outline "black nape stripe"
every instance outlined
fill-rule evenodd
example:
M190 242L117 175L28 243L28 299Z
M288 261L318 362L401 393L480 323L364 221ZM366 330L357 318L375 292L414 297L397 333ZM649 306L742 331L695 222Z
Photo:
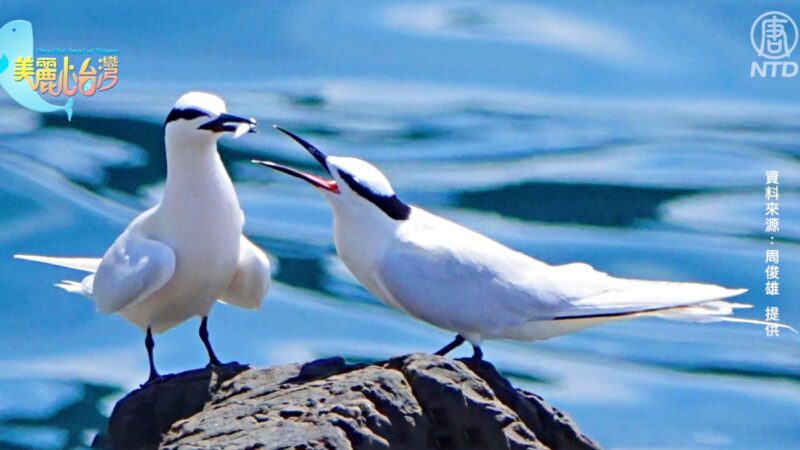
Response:
M389 196L377 194L361 184L351 175L338 169L338 172L341 177L351 189L364 198L374 204L390 217L395 220L408 220L412 209L394 195Z
M204 116L210 117L209 113L197 109L191 108L181 109L173 108L168 115L165 121L165 125L172 121L182 119L189 120Z

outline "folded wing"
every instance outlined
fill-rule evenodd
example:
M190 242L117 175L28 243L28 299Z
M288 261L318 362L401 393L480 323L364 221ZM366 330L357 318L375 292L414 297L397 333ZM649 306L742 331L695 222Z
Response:
M619 316L638 313L656 313L679 307L686 307L715 301L743 294L747 289L730 289L710 284L682 282L671 282L640 280L611 277L605 273L597 271L587 264L577 263L551 267L547 275L552 285L558 287L557 295L563 299L562 307L555 318L559 319ZM720 301L717 306L708 310L716 315L727 310L729 314L731 308L748 306ZM730 308L719 307L723 303L729 303Z
M233 279L226 292L220 300L226 303L248 309L258 309L270 286L270 262L265 254L243 235L240 244L240 254L237 269Z
M435 232L414 241L404 241L393 247L386 255L380 269L381 283L386 295L412 314L447 328L467 329L472 325L492 332L530 322L579 320L586 325L641 315L652 315L668 319L697 322L730 321L762 324L763 322L730 317L735 309L752 306L723 300L745 293L747 289L731 289L709 284L653 281L617 278L596 270L587 264L579 263L557 266L550 266L492 241L466 234L462 229L452 228L449 233Z
M92 294L99 312L112 313L133 305L147 298L161 288L171 279L175 269L175 255L172 249L163 243L137 236L133 236L128 232L124 232L107 251L94 277Z

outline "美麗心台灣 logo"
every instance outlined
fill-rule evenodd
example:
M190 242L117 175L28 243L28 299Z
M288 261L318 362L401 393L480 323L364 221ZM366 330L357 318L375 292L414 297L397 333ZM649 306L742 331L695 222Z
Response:
M759 16L752 24L750 36L752 46L760 59L751 63L750 77L771 78L794 78L798 73L798 63L790 60L798 42L798 29L796 23L788 14L778 11L769 11Z
M23 20L13 20L0 27L0 85L11 98L19 104L31 110L43 113L63 111L70 121L73 113L74 96L79 95L90 97L97 93L111 89L118 84L119 58L117 49L93 48L61 48L45 49L37 47L35 57L32 24ZM66 101L53 103L45 100L44 96L59 98L66 97Z

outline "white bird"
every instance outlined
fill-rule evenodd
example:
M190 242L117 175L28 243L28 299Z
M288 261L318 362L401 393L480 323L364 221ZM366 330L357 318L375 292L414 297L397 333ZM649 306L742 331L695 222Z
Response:
M208 353L210 366L221 364L208 340L207 317L216 300L250 309L258 309L270 285L269 261L263 252L242 235L244 219L233 184L217 152L217 142L224 132L233 132L235 137L254 130L255 120L227 114L224 101L215 95L201 92L191 92L180 97L167 117L164 126L167 167L167 179L161 202L135 218L101 258L68 258L27 255L14 255L18 258L65 267L92 273L79 281L64 280L56 286L93 299L99 312L118 313L145 331L150 371L148 383L160 379L153 361L153 333L161 333L195 316L202 317L199 333Z
M329 180L269 161L255 162L307 181L323 193L334 213L334 237L337 253L359 282L384 303L438 327L458 333L456 339L436 353L442 356L468 340L474 348L473 360L482 359L481 343L486 339L542 340L612 321L644 316L696 322L726 321L766 324L760 321L730 317L734 309L752 306L721 300L744 293L747 289L731 289L709 284L652 281L617 278L596 270L584 263L552 266L509 248L485 236L414 206L409 206L397 197L386 177L374 166L360 159L328 156L298 136L276 127L307 149L333 179Z

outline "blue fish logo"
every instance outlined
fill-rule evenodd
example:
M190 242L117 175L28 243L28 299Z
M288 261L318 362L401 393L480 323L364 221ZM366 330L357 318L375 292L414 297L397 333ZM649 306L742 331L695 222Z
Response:
M53 112L61 110L66 112L68 120L71 120L73 109L73 98L69 98L64 106L60 106L49 103L42 99L36 91L32 90L25 80L15 81L10 66L19 56L25 58L33 55L33 35L31 22L22 20L15 20L7 23L0 30L0 83L11 98L21 105L31 110L43 113Z

